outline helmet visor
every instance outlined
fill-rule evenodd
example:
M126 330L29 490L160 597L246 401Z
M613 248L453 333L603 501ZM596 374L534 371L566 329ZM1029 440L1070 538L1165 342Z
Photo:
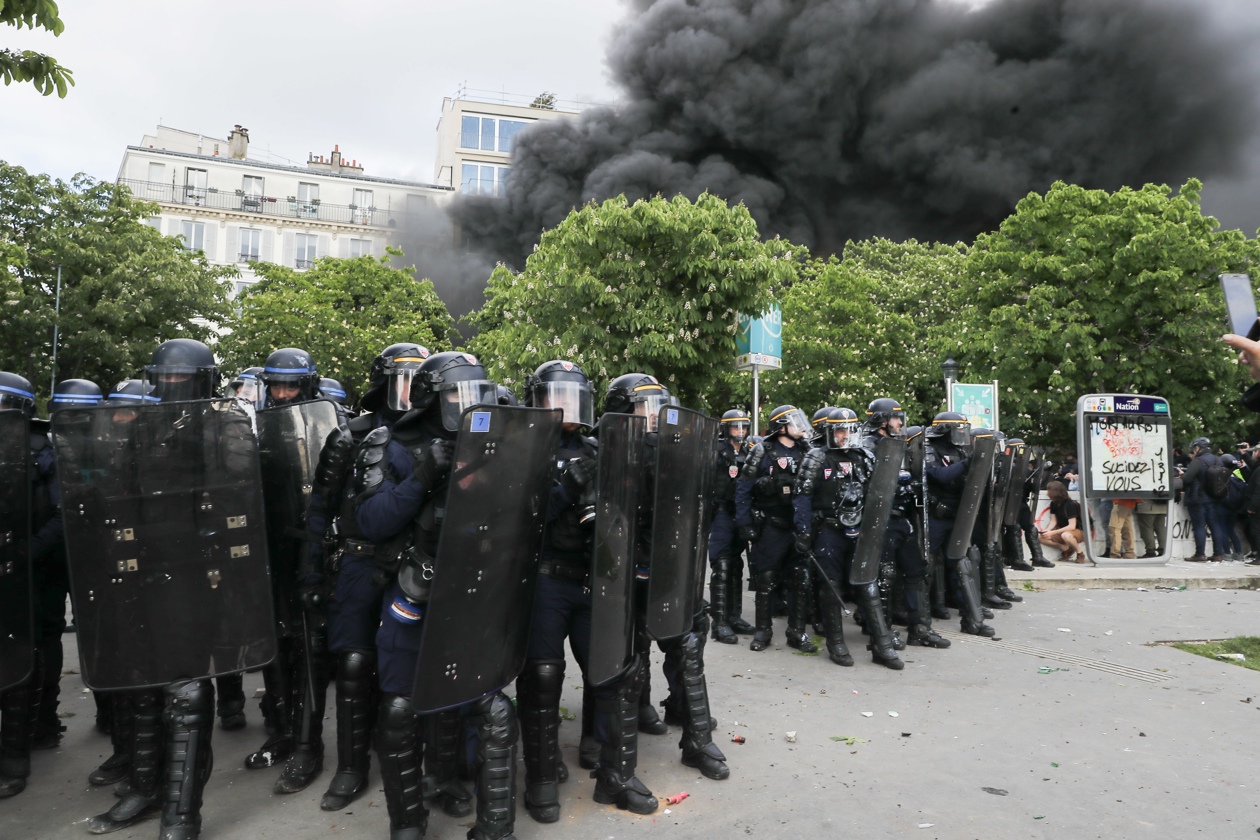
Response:
M497 405L497 386L488 380L467 380L454 383L438 392L441 409L441 419L444 429L451 432L458 431L461 416L466 409L480 405Z
M951 423L949 432L950 442L957 447L963 447L968 446L972 443L971 432L971 428L969 423L964 422L962 423Z
M856 420L833 423L828 423L827 429L828 447L832 449L846 449L857 448L860 444L859 424Z
M633 408L633 414L646 417L646 432L656 432L659 424L659 416L661 409L667 406L674 406L678 405L677 399L671 395L657 394L634 397Z
M558 408L563 410L562 422L575 424L589 428L593 426L593 396L589 384L570 381L537 382L533 388L533 401L535 406L545 408Z
M265 402L265 389L262 383L256 378L241 379L235 395L237 399L243 400L249 403L256 409L263 409Z
M797 440L803 440L813 435L813 429L809 419L803 410L797 409L792 410L772 418L770 422L782 424L783 429L788 435Z
M723 422L722 425L726 436L731 439L743 440L747 437L750 426L749 420L734 420Z
M394 411L405 412L411 409L411 392L413 382L419 370L418 366L408 366L406 367L397 367L389 371L387 375L386 404L387 408Z
M14 410L27 411L33 408L34 400L30 398L14 393L4 391L0 391L0 410Z

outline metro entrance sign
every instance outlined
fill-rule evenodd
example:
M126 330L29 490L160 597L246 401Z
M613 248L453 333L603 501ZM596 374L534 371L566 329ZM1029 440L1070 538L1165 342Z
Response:
M753 371L753 386L752 435L758 434L759 395L759 370L779 370L782 365L782 312L777 304L773 304L760 318L737 312L736 351L735 367L741 371Z
M948 402L950 410L963 414L973 428L998 429L998 383L995 381L987 384L968 384L951 382Z

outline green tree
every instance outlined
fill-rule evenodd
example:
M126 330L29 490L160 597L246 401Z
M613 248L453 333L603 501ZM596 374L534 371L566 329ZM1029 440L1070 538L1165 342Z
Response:
M56 92L60 98L65 98L69 87L75 84L72 71L60 64L50 56L28 50L19 51L0 48L0 76L7 87L15 81L32 83L37 90L46 96ZM56 3L52 0L0 0L0 23L18 28L44 29L58 36L64 29Z
M787 402L810 412L824 405L851 407L862 416L867 403L885 395L899 400L913 423L928 420L942 408L944 393L940 375L939 330L951 313L934 302L947 297L963 278L967 249L964 245L923 244L912 240L901 243L879 238L846 243L842 259L811 260L801 272L801 278L780 294L783 311L783 369L762 375L763 410Z
M357 399L366 386L371 362L384 346L405 341L419 343L434 352L450 349L455 338L454 321L429 280L416 281L405 271L390 267L389 258L403 256L400 250L390 248L385 258L366 256L350 259L321 258L306 272L270 263L255 263L255 271L262 279L240 296L238 313L228 324L232 332L220 341L219 349L227 375L250 366L261 365L272 350L283 347L298 347L311 353L322 375L340 380L351 399Z
M134 199L127 188L77 175L68 183L0 162L0 368L25 375L43 395L48 393L55 312L57 267L62 268L62 281L57 378L89 378L105 388L122 378L136 375L160 341L181 336L212 342L215 334L209 323L227 314L226 279L236 275L235 268L211 267L200 252L188 252L177 238L164 236L143 221L159 212L156 205Z
M764 311L771 299L771 290L794 279L800 250L783 240L761 241L754 221L744 206L728 206L724 200L706 193L693 202L682 196L629 202L623 196L573 211L558 227L545 232L519 274L501 265L490 276L484 307L467 318L480 329L470 344L494 379L519 389L525 376L544 360L562 358L578 362L601 389L612 377L639 370L659 377L684 404L704 409L720 403L721 391L736 378L718 376L717 371L730 371L734 354L735 313Z
M1003 425L1067 448L1074 444L1074 410L1079 395L1094 392L1148 393L1169 399L1179 440L1207 431L1237 434L1244 420L1235 400L1246 379L1219 338L1226 325L1217 276L1226 272L1246 272L1260 255L1254 242L1235 230L1219 230L1217 220L1200 212L1200 182L1192 179L1175 194L1162 184L1110 192L1057 183L1044 195L1029 194L996 232L980 236L969 256L966 281L948 305L971 330L952 336L954 354L964 365L963 379L1001 381Z

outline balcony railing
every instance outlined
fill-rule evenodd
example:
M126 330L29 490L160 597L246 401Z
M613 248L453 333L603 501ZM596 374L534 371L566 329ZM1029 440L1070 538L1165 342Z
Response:
M373 226L387 226L391 220L388 211L371 207L329 204L318 200L310 201L218 191L214 189L130 179L120 179L119 183L128 187L137 198L150 201L235 211L267 216Z

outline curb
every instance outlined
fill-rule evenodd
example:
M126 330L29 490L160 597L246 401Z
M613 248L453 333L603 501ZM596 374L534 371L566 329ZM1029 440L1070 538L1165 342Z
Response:
M1033 577L1015 578L1008 573L1008 583L1018 594L1026 581L1034 584L1033 591L1099 589L1136 590L1140 588L1150 590L1160 587L1165 589L1182 588L1189 590L1220 589L1253 590L1260 589L1260 578L1252 576L1242 577L1205 578L1199 577L1118 578L1038 579Z

